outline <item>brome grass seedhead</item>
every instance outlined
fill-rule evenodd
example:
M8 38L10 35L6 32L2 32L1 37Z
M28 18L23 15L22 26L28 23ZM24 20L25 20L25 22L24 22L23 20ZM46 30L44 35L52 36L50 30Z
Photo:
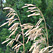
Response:
M39 8L32 4L25 4L25 6L22 7L22 8L28 7L28 11L27 12L32 12L33 13L27 16L27 17L31 17L31 16L40 16L39 19L36 24L34 25L30 23L23 23L23 24L21 24L21 21L16 11L13 9L9 7L6 7L4 9L11 11L6 16L8 17L8 19L6 19L8 21L4 23L0 26L1 27L5 25L8 24L9 27L11 25L11 27L8 30L10 30L10 32L11 34L9 36L4 42L2 42L3 45L5 43L9 41L9 43L6 46L9 46L12 47L12 49L14 49L14 51L16 51L16 53L18 52L20 47L23 46L23 51L20 52L25 53L25 44L27 44L29 41L34 41L32 42L33 44L31 45L31 48L29 48L29 52L32 52L32 53L45 53L45 51L47 51L47 53L48 53L48 48L50 48L53 47L53 46L49 46L49 45L47 46L48 43L48 32L47 32L46 22L43 15ZM17 35L15 36L15 38L11 38L11 36L15 35L15 32L18 30L18 32ZM21 41L19 41L20 36L22 35L23 38L23 43ZM43 20L45 25L44 27L41 25ZM14 41L16 41L17 44L16 44L13 46ZM27 36L28 39L27 39L27 41L25 42L24 41ZM18 22L16 23L16 22L13 22L17 20ZM18 30L18 27L21 31ZM17 18L14 17L17 16ZM47 34L47 36L44 35ZM51 52L50 50L49 52ZM20 26L17 26L20 25ZM12 24L13 23L13 25ZM43 28L45 28L43 29ZM46 29L44 30L44 29ZM46 32L45 31L46 30ZM24 31L26 31L24 32ZM46 33L44 34L44 33ZM46 40L47 39L47 41ZM36 21L36 20L35 20ZM43 30L44 30L44 31ZM19 33L20 32L20 33ZM43 44L43 45L42 45Z

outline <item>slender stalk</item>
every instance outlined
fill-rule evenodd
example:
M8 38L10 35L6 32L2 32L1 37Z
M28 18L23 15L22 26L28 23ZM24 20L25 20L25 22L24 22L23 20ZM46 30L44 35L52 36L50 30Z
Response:
M22 29L23 40L23 53L25 53L25 49L24 42L24 34Z
M47 45L49 46L49 42L48 44L49 41L48 40L48 33L47 29L46 22L42 13L43 20L44 18L45 26L45 27L47 35Z
M40 9L37 7L40 12L45 24L46 34L47 34L46 38L47 36L47 46L49 46L48 35L48 33L46 23L44 16ZM48 49L49 50L48 48L47 53L48 53Z
M23 42L22 44L19 40L17 41L23 45Z
M25 53L25 49L24 42L24 34L22 28L20 19L18 15L17 15L19 20L22 32L23 38L23 53Z
M41 14L45 24L45 27L47 35L47 46L49 46L48 35L48 33L46 23L45 19L41 11Z
M49 46L48 35L48 33L46 23L44 16L40 9L37 7L40 12L45 24L45 27L47 35L47 46Z
M45 24L46 34L47 34L46 38L47 36L47 46L49 46L48 35L48 33L46 23L44 16L40 9L37 7L40 12ZM49 50L48 48L47 53L48 53L48 49Z

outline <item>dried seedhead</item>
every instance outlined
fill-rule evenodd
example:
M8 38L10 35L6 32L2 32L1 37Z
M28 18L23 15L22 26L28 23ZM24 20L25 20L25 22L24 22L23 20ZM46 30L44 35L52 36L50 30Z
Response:
M45 44L48 44L46 43L46 37L45 37L45 34L42 31L44 27L41 26L40 24L42 23L43 20L45 22L45 29L46 29L46 33L47 33L46 23L43 15L39 8L32 4L25 4L25 6L21 7L24 8L27 7L28 8L28 11L25 12L32 12L33 13L27 16L27 17L31 17L31 16L40 16L41 18L39 18L39 21L38 20L34 27L29 29L29 30L26 31L25 33L25 37L27 37L28 36L28 39L26 43L28 43L29 40L32 40L35 41L34 44L32 46L29 51L32 51L32 53L44 53L50 46L48 46L48 48L46 47L44 51L42 51L44 49L40 48L40 47L43 41L45 41ZM39 38L41 38L40 40ZM37 41L36 39L38 39ZM38 45L40 43L40 45ZM38 38L38 37L40 37ZM48 40L48 38L47 39ZM41 27L40 26L41 26ZM47 34L48 35L48 34ZM43 35L43 36L42 36ZM52 46L51 46L52 47ZM47 48L47 49L46 48ZM32 51L33 50L33 51Z
M28 17L35 16L41 15L40 11L39 10L35 5L31 4L24 4L26 5L21 8L23 8L28 7L28 11L26 12L34 12L32 14L28 15Z
M10 30L10 34L11 33L7 39L3 42L1 43L3 44L9 41L11 42L7 43L6 47L7 46L8 46L12 47L12 49L13 49L12 45L13 45L14 41L18 42L18 46L17 44L14 49L16 52L17 53L19 49L20 46L23 45L22 43L18 41L18 40L21 35L22 34L17 34L15 38L13 39L10 37L13 35L15 35L15 33L18 29L18 25L20 25L20 22L16 23L15 24L14 21L18 20L19 22L19 18L16 18L14 17L17 16L18 17L18 15L15 10L9 7L5 7L4 9L8 9L10 12L6 15L8 18L9 19L5 19L8 21L0 26L1 27L7 24L7 22L9 27L12 23L14 23L8 30Z
M42 17L41 18L40 17L36 24L34 25L33 24L25 23L24 24L21 24L21 22L19 17L17 13L15 10L9 7L6 7L4 9L8 9L10 12L6 15L8 17L8 19L6 19L8 21L0 26L1 27L5 25L8 23L8 26L10 26L12 23L14 23L8 30L10 30L10 33L11 33L10 36L4 42L2 42L2 44L6 43L6 42L11 41L6 45L11 47L13 44L15 40L18 43L11 48L14 49L14 51L16 51L16 53L18 52L19 48L22 46L23 46L23 53L25 53L24 49L25 50L25 47L24 46L25 43L24 43L24 36L25 36L25 38L28 37L28 40L26 42L27 43L32 40L34 42L29 50L29 51L32 51L32 53L44 53L49 48L53 46L48 46L48 47L45 47L45 44L48 44L46 43L46 38L43 29L44 27L41 26L42 21L45 20ZM31 17L31 16L43 16L41 15L42 14L41 11L39 10L39 8L32 4L25 4L25 6L23 6L22 8L28 7L28 11L27 12L32 12L32 14L28 15L28 17ZM21 33L18 32L14 39L10 37L12 36L15 35L15 32L18 30L19 27L18 25L20 25L21 28ZM21 35L23 36L23 43L19 41L19 39ZM42 43L44 42L44 48L41 48L42 47ZM14 21L18 20L18 22L17 23L14 23ZM17 18L14 17L17 16ZM24 30L26 30L25 33ZM27 29L27 30L26 30ZM50 52L50 51L49 52Z

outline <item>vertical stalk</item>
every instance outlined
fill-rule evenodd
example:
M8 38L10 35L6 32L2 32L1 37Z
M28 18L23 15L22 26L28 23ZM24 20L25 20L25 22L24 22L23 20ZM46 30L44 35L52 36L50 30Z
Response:
M22 28L20 19L18 15L17 14L20 24L23 37L23 53L25 53L25 49L24 40L24 36L23 29Z
M23 40L23 53L25 53L25 49L24 42L24 34L22 29Z
M49 44L48 41L49 43L48 38L48 33L46 23L44 16L43 15L41 11L41 15L44 21L45 25L45 27L47 35L47 46L49 46Z
M48 36L47 25L46 27L46 22L42 13L41 13L45 23L45 27L47 35L47 46L49 46ZM48 53L48 49L49 50L48 48L47 53Z
M41 11L38 7L37 7L40 12L45 24L45 27L47 35L47 44L49 47L49 44L48 41L49 43L48 38L48 33L46 23L45 19L42 12Z
M47 41L47 46L49 46L48 35L48 33L46 23L44 16L40 9L37 7L40 12L45 24L45 26L47 37L46 35ZM48 48L47 53L48 53L48 49L49 50Z
M47 37L46 35L47 41L47 46L49 46L48 35L48 33L46 23L44 16L40 9L37 7L40 12L45 24L45 26ZM48 53L48 49L49 50L48 48L47 53Z

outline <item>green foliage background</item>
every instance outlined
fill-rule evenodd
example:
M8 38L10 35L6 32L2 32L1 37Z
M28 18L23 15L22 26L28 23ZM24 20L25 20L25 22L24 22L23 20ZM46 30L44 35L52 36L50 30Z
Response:
M48 31L49 35L48 39L49 37L49 45L53 45L52 41L53 43L53 0L7 0L5 4L4 3L4 7L8 6L6 7L12 7L15 11L16 9L16 11L20 17L22 23L25 23L30 22L28 23L32 22L30 23L35 24L37 19L39 18L36 19L35 17L31 18L27 18L27 15L30 13L26 13L27 9L22 9L21 7L26 3L31 3L35 5L40 8L43 13L46 20ZM0 28L0 49L0 53L9 53L10 50L11 53L15 53L10 47L6 47L6 45L7 43L3 45L1 43L2 42L8 37L10 33L9 34L8 28L9 28L6 24L4 27ZM0 9L0 25L5 22L6 17L7 19L6 15L8 12L8 10L6 14L6 11L5 11L1 9ZM29 50L30 46L32 43L30 41L26 46L25 44L26 48L25 49L26 53L28 53L27 50ZM20 47L20 49L18 53L20 53L20 50L22 50L22 47ZM20 39L21 40L22 40L21 36ZM25 40L26 42L27 37ZM1 2L0 4L1 5ZM28 45L28 46L27 47L27 45ZM1 6L0 7L1 8Z

